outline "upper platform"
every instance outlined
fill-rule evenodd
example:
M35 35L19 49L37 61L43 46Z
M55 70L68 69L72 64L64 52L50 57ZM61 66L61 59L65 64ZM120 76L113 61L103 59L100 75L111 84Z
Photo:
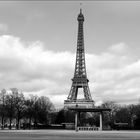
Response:
M78 21L82 21L83 22L84 21L84 17L82 13L82 9L80 9L80 13L77 18Z

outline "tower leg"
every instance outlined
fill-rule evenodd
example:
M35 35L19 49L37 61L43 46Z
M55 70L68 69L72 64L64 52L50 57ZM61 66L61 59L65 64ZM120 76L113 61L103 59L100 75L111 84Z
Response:
M78 123L78 112L76 112L75 115L75 131L78 131L77 125Z
M100 131L102 131L103 126L102 128L103 123L102 120L103 116L102 118L102 112L100 112Z
M81 126L80 115L80 110L78 113L78 125Z

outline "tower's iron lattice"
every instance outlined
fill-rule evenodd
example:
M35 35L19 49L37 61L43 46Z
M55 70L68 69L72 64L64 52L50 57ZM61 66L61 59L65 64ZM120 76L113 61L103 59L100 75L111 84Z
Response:
M80 8L80 14L79 14L77 19L78 21L78 32L77 45L76 60L74 76L72 80L72 84L69 95L68 96L67 100L65 100L65 104L67 102L76 102L77 100L78 89L81 88L83 88L84 97L85 98L80 101L87 102L93 102L89 88L88 84L89 80L87 79L86 68L85 59L84 42L84 38L83 27L84 17L82 13L82 11Z

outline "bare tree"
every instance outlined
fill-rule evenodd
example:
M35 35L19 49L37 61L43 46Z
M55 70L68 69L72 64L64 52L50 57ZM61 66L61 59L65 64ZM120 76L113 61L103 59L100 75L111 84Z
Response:
M19 129L20 127L20 120L23 116L23 114L26 108L25 103L25 99L23 93L18 91L17 89L15 90L16 89L12 89L13 94L15 94L15 98L14 96L15 100L14 98L15 102L15 112L16 124L16 128Z
M4 122L5 112L6 114L5 109L5 104L6 90L4 89L2 89L0 93L0 109L1 121L2 127L1 127L3 130L4 126Z
M112 101L105 101L101 106L101 107L105 108L109 108L112 110L109 112L104 112L104 118L103 116L104 120L104 125L107 125L105 126L110 125L112 128L115 121L116 117L117 110L118 112L119 108L121 107L114 102Z
M26 109L25 114L26 118L30 121L28 122L29 124L29 129L31 129L31 124L36 114L35 113L36 109L35 111L36 107L35 109L35 104L36 102L38 97L33 95L29 95L29 98L25 100Z
M38 107L37 118L39 122L46 125L50 122L49 113L52 111L54 111L54 106L48 97L42 96L38 98L37 105Z
M27 105L26 112L26 116L29 121L29 130L31 127L31 122L35 123L34 124L34 128L36 128L39 123L44 124L42 125L47 125L49 121L49 113L54 110L54 106L49 99L50 98L48 98L44 96L39 97L35 95L30 95L28 99L25 101L26 107Z
M6 111L6 115L9 120L9 129L11 129L11 127L12 121L15 115L15 99L13 94L11 93L10 93L6 95L5 107Z

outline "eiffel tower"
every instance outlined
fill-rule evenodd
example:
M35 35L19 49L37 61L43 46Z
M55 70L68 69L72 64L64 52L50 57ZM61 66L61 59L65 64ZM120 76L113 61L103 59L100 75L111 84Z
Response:
M73 106L80 107L84 107L88 108L89 107L93 107L94 105L94 101L92 99L88 84L89 81L87 77L86 70L85 58L84 43L84 38L83 27L84 17L82 13L82 9L80 9L80 14L79 14L77 19L78 21L78 34L77 45L76 60L74 76L72 80L72 84L67 100L64 101L64 107L75 107ZM83 88L84 99L77 99L78 94L78 90L79 88Z

